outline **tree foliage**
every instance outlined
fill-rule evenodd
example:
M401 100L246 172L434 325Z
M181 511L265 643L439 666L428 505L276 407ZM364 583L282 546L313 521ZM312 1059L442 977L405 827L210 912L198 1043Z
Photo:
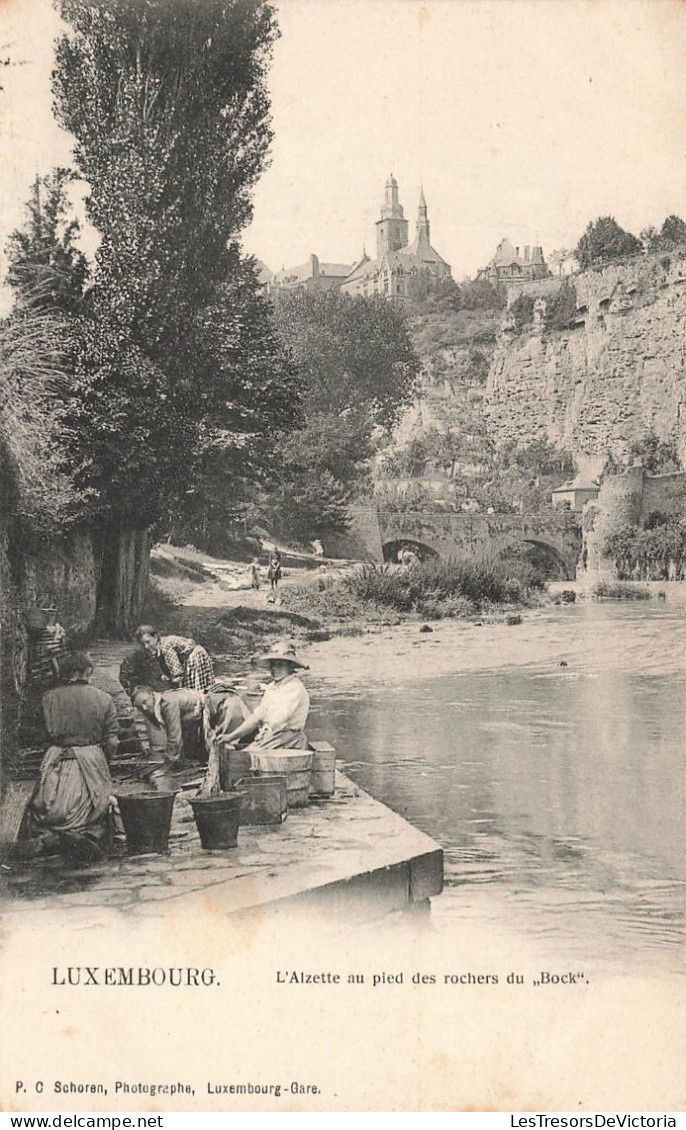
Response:
M514 321L517 330L520 331L533 323L534 298L530 294L520 293L508 308L508 313Z
M9 510L23 522L23 536L32 533L45 534L69 522L84 502L64 467L63 432L61 401L67 381L63 353L64 343L63 326L55 316L41 309L19 307L7 318L0 320L0 461L2 465L4 485L10 490L3 500L5 511Z
M408 284L408 301L413 315L432 313L456 312L462 307L462 296L461 289L451 276L441 279L437 279L428 271L423 271L418 274L410 277Z
M78 311L88 275L88 263L77 242L81 226L73 217L65 189L75 178L70 170L60 168L45 176L35 178L27 208L27 221L24 227L12 233L8 242L7 252L9 263L6 280L22 303L67 315L74 315Z
M152 355L163 355L180 372L193 355L194 342L187 339L188 322L214 295L215 280L223 280L232 268L232 242L251 217L250 194L265 165L271 135L265 73L276 31L272 8L261 0L61 0L61 13L72 29L58 43L54 88L58 118L76 138L75 157L80 173L90 185L86 214L103 238L97 254L98 274L112 304L115 321L130 329Z
M70 217L65 188L73 178L69 170L59 169L33 182L24 228L14 231L8 241L7 283L14 289L16 301L11 315L0 323L0 442L13 496L14 508L23 525L23 536L33 533L46 534L77 520L90 500L89 488L81 489L76 481L81 465L81 455L69 450L63 405L69 394L74 345L73 326L88 272L87 262L76 244L79 224Z
M669 250L686 244L686 222L677 215L672 214L664 220L660 234L661 248Z
M443 475L452 483L453 491L440 500L439 508L487 510L491 508L499 513L527 512L536 513L551 507L551 491L577 472L572 454L545 440L534 440L525 445L518 445L513 441L496 451L484 427L467 435L459 430L442 433L433 428L415 437L403 448L390 453L383 463L385 475L390 478L420 478L431 475ZM436 507L435 496L426 494L426 508ZM387 488L384 495L390 498L391 491Z
M612 216L603 216L590 223L576 246L575 255L582 270L620 258L641 252L641 241L622 228Z
M546 328L555 331L562 331L568 329L572 325L577 313L577 295L575 286L569 278L565 277L557 293L550 298L546 305Z
M626 525L608 535L603 544L604 555L614 560L619 579L654 580L683 579L686 568L686 522L682 517L652 514L642 527Z
M419 367L401 309L381 298L353 298L336 293L295 290L279 295L274 304L274 321L281 342L298 373L303 409L302 426L291 432L282 431L277 447L275 481L267 503L267 519L274 523L287 521L306 539L343 528L349 495L366 472L374 449L375 430L390 428L415 391Z
M462 307L468 310L486 310L495 311L503 309L506 304L506 295L502 289L493 285L486 279L478 278L464 283L460 287Z
M679 216L672 214L664 220L662 227L659 232L653 224L642 230L640 237L645 250L651 252L670 251L686 244L686 223Z
M675 443L671 441L660 440L654 432L648 432L639 439L634 441L629 448L629 460L634 461L639 460L647 473L652 475L673 473L681 470L681 463Z
M110 520L146 525L173 515L202 521L202 490L212 470L221 473L224 496L229 498L236 479L253 477L266 458L267 438L277 418L282 426L292 417L296 400L290 370L278 348L251 264L241 260L235 239L251 215L250 194L265 164L271 136L265 74L276 33L273 10L264 0L68 0L61 0L61 14L70 27L58 44L54 87L57 118L76 137L75 158L80 174L91 186L85 209L100 236L92 285L77 321L75 379L67 410L74 452L82 454L85 480L98 494L102 514Z
M301 374L304 408L337 417L358 413L366 431L377 425L389 428L414 392L419 365L411 344L402 308L381 298L349 297L332 291L326 292L292 290L278 296L274 306L275 321L279 335Z

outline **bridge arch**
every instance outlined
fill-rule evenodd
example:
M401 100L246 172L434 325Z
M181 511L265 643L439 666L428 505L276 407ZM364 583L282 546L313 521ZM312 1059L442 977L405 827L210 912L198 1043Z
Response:
M500 556L505 557L512 548L519 546L531 546L544 551L550 562L556 565L560 573L560 579L567 580L574 580L576 575L576 561L571 562L565 554L556 546L543 538L523 535L519 537L511 537L508 543L500 549Z
M540 515L519 514L441 513L434 511L415 511L402 514L376 509L377 527L380 535L376 551L378 560L382 548L384 561L395 560L402 544L415 548L419 556L435 556L475 561L488 561L519 548L520 554L526 546L539 548L554 567L551 572L567 580L574 579L578 560L582 547L582 534L577 515L563 512Z
M382 547L383 558L384 562L393 563L397 562L398 558L398 552L403 548L407 548L416 553L420 560L428 558L435 558L439 556L438 551L433 547L415 537L409 535L407 536L398 536L390 540L383 542Z

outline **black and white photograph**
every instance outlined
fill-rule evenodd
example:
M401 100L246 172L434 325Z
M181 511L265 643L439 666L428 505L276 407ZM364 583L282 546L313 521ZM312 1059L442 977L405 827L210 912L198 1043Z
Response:
M600 1112L651 1112L651 1126L675 1127L686 1106L686 218L686 6L679 0L0 0L0 967L2 974L0 1109L6 1112L511 1112Z

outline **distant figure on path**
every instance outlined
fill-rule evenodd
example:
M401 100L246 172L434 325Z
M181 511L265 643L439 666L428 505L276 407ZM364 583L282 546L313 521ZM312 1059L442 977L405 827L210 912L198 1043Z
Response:
M174 635L162 636L153 625L140 625L135 634L136 640L149 653L156 656L162 672L173 688L183 688L203 691L207 690L214 680L214 670L212 661L206 650L192 639Z
M259 563L257 558L254 558L251 564L251 587L255 590L259 590Z
M274 550L270 553L268 571L268 578L270 585L270 592L273 597L275 593L282 575L281 564L281 557L278 550Z
M52 848L65 851L80 860L91 861L103 857L103 841L107 838L110 798L113 788L107 759L118 749L118 723L113 698L89 684L93 668L88 652L78 651L67 655L58 663L61 685L43 694L42 705L45 724L51 743L42 762L39 782L32 798L29 813L29 835L33 840L33 855Z

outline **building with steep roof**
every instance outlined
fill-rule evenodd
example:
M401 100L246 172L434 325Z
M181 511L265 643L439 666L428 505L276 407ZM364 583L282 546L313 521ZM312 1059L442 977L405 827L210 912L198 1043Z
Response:
M492 285L502 284L509 285L513 283L531 281L549 277L550 272L544 258L541 246L524 246L521 256L519 246L515 247L508 238L503 238L497 246L495 254L484 269L478 272L477 278L488 280Z
M341 286L342 293L367 296L378 294L390 299L403 300L411 293L413 279L428 275L438 280L452 276L450 266L431 245L428 212L423 190L420 195L415 238L408 243L409 223L405 218L403 206L399 202L397 179L391 173L386 183L380 218L376 221L377 253L375 260L364 254L353 266Z
M323 291L329 290L340 285L350 272L351 268L349 264L321 263L315 254L311 254L305 264L287 269L283 268L274 274L268 288L270 292L285 289L303 289Z

